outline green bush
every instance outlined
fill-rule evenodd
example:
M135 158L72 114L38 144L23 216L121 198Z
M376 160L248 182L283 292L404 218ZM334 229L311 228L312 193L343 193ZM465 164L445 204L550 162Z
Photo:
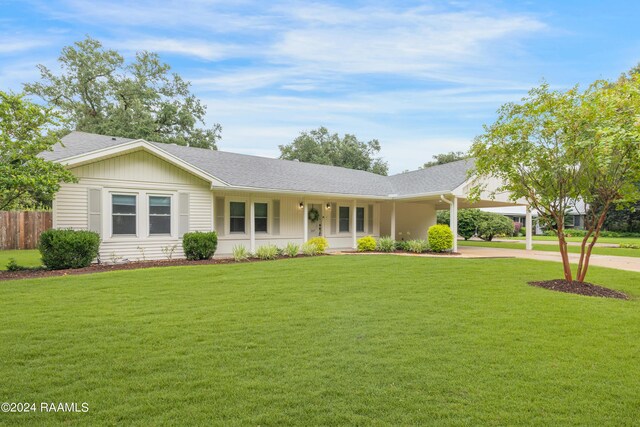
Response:
M278 248L274 245L264 245L257 248L255 255L258 258L262 260L270 260L277 259L279 253Z
M41 233L38 248L41 254L43 264L50 269L59 269L80 268L89 266L93 260L97 257L100 244L100 237L97 233L89 231L65 229L51 229Z
M314 245L316 248L316 254L323 253L324 253L329 246L327 239L323 237L315 237L308 240L307 243L308 244Z
M496 236L512 236L514 231L514 224L512 220L500 214L489 212L483 212L477 224L477 236L486 241L491 241Z
M436 252L441 252L450 251L453 247L453 235L451 230L449 226L442 224L432 225L428 230L428 243L431 251Z
M626 243L622 243L618 246L621 248L634 249L640 249L640 245L638 244Z
M408 241L397 241L396 240L395 245L396 250L403 251L408 251Z
M522 236L526 236L526 228L525 226L521 226L519 230L520 235Z
M477 223L482 216L483 212L478 209L472 208L474 209L460 209L458 212L458 234L466 240L476 235ZM447 210L443 211L438 211L437 216L437 224L449 225L450 221L450 212Z
M415 239L417 240L413 240L407 241L407 249L409 252L418 253L423 253L429 251L430 247L428 242L427 240L423 240Z
M242 245L235 245L232 249L232 253L233 259L237 262L244 261L248 259L250 255L249 251Z
M314 256L319 254L320 253L317 245L308 241L308 242L304 243L301 248L302 253L307 256Z
M284 254L289 257L296 257L298 254L300 250L300 246L297 244L290 242L289 242L284 249Z
M203 260L210 259L214 254L217 248L217 233L213 231L211 232L195 232L185 233L183 237L182 244L186 258L190 260Z
M377 243L377 250L381 251L382 252L391 252L395 251L396 247L396 243L395 240L388 236L384 236L379 239Z
M376 243L375 239L371 236L366 236L357 240L357 249L359 252L363 252L374 251L376 248Z

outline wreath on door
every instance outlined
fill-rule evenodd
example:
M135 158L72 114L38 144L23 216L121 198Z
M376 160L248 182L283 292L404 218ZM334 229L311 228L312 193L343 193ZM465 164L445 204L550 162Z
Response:
M316 208L312 208L308 213L308 218L311 222L315 222L319 220L320 216L320 215L317 209Z

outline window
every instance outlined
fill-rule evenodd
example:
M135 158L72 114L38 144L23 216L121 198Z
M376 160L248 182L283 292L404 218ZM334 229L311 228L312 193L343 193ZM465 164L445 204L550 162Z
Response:
M245 233L245 202L230 202L230 233Z
M356 210L356 231L359 232L364 232L365 230L365 211L364 207L357 207Z
M268 207L267 203L254 203L254 210L255 218L254 217L255 224L255 232L260 232L267 233L268 215Z
M158 234L171 234L171 196L149 196L149 235Z
M339 209L339 232L349 232L349 207L344 206L340 206Z
M136 195L120 195L112 194L112 235L136 235Z

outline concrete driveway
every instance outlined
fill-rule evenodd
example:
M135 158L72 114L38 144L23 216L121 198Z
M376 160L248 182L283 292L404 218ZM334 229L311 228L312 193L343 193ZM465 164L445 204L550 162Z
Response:
M546 261L562 262L559 252L537 251L531 251L512 249L481 247L463 246L459 246L458 250L465 258L522 258ZM597 255L593 254L590 258L590 266L598 266L630 271L640 272L640 258L619 256ZM572 263L577 263L579 259L579 254L568 254Z

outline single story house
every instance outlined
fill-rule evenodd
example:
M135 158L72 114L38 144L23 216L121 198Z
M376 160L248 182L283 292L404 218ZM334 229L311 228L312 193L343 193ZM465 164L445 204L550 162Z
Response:
M171 248L175 257L183 257L181 239L185 232L215 230L219 237L218 254L230 254L234 245L243 245L252 252L261 245L272 244L282 247L289 242L301 244L313 236L325 236L332 250L356 248L356 240L363 236L391 236L398 240L425 239L430 226L436 223L436 210L451 209L451 227L455 235L457 228L457 209L471 206L467 200L471 182L467 174L474 161L466 160L390 176L382 176L368 172L331 166L276 159L73 131L50 151L42 154L45 159L64 164L78 179L78 183L63 183L53 202L53 227L90 230L100 233L101 240L100 259L162 259ZM503 193L496 198L482 197L473 207L514 206Z

